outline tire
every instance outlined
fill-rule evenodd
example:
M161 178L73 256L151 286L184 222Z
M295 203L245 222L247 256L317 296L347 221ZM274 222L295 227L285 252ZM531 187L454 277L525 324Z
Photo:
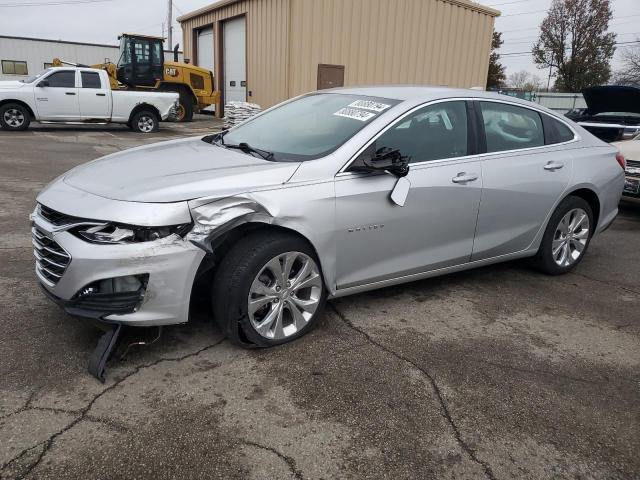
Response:
M194 108L194 103L190 93L184 90L180 90L179 92L180 99L179 97L180 106L182 109L182 115L179 116L177 120L179 122L190 122L193 120Z
M156 113L151 110L144 109L137 112L133 115L130 121L130 128L134 131L146 134L156 132L159 130L159 119Z
M582 260L586 254L595 228L592 209L588 202L581 198L573 196L569 196L561 202L551 217L543 237L538 253L533 259L534 266L548 275L559 275L567 273L574 269ZM587 218L580 221L584 215Z
M9 103L0 107L0 127L5 130L14 131L22 131L27 129L31 120L30 112L22 104L16 103Z
M248 348L255 347L269 347L293 341L311 330L322 313L326 299L326 293L319 262L313 250L307 242L295 236L281 233L256 232L240 240L223 259L214 277L212 285L212 308L215 320L226 337L235 344ZM276 269L291 260L289 283L273 274ZM249 301L255 302L256 307L249 308ZM296 289L296 280L303 288ZM308 271L303 271L304 265L308 265ZM294 308L301 315L295 315Z

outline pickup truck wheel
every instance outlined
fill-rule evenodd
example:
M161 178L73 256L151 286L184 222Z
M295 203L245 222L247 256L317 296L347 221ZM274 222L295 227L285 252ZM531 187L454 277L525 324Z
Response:
M28 128L31 119L28 111L23 105L12 103L3 105L0 109L0 125L3 129L17 131L25 130Z
M134 131L142 133L150 133L158 131L159 127L159 121L157 115L153 112L149 110L141 110L134 115L131 120L131 127Z
M246 347L269 347L289 342L309 332L320 317L326 300L326 291L318 261L312 248L304 240L289 234L269 232L257 232L240 240L223 259L216 273L212 287L212 303L214 318L227 338L236 344Z

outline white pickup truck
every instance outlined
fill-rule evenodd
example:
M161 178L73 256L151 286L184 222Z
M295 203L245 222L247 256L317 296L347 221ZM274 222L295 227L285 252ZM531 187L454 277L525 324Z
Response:
M125 123L136 132L150 133L158 130L159 122L174 115L179 99L178 93L131 90L111 90L107 72L99 69L76 67L54 67L20 81L0 81L0 128L7 130L26 130L31 121L75 123Z

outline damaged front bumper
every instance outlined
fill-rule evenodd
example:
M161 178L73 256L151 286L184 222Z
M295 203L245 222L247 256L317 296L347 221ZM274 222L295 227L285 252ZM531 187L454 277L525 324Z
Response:
M198 268L205 254L203 250L177 235L150 242L109 245L100 245L87 242L66 231L60 231L36 213L32 217L32 231L36 264L36 273L42 287L50 298L72 315L112 323L135 326L156 326L183 323L188 321L191 288Z

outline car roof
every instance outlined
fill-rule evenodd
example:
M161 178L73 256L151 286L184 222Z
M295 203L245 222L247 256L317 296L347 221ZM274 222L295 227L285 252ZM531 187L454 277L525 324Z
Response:
M369 96L383 98L393 99L403 101L427 101L448 98L472 98L500 100L530 106L534 105L539 109L541 106L528 101L494 92L489 92L479 89L473 89L453 88L441 86L397 85L386 85L382 86L370 86L344 87L326 90L322 92L328 92L344 94Z

